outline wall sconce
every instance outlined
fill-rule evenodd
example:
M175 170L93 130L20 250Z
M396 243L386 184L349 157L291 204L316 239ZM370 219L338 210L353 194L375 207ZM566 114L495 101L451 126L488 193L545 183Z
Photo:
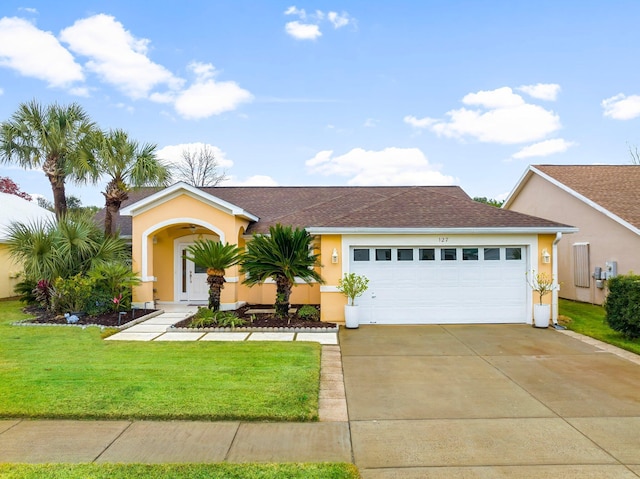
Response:
M152 242L154 245L158 243L158 239L156 235L155 234L152 238Z
M547 264L551 263L550 262L551 256L546 248L544 248L541 253L542 263Z
M338 253L336 248L334 248L332 252L331 258L331 262L334 264L337 264L338 262Z

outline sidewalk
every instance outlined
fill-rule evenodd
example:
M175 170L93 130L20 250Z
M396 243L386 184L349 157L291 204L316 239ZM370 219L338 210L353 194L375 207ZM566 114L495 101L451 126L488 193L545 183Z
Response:
M131 421L0 420L0 462L17 463L82 463L93 462L128 463L249 462L352 462L349 428L348 422L288 423L200 422L171 421L167 422L145 421Z

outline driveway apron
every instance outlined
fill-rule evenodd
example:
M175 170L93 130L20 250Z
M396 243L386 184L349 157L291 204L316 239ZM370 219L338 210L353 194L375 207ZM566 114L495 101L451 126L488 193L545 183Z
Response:
M341 331L340 339L354 459L364 479L413 478L492 478L499 477L532 478L554 477L571 478L637 478L640 473L640 366L596 347L550 329L542 330L523 325L377 326Z

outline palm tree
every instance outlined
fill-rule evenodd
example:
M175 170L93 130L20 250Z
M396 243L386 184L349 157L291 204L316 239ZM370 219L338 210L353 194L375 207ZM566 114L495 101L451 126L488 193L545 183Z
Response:
M241 250L236 245L232 245L228 243L224 244L210 240L196 240L195 243L187 248L186 258L202 268L206 268L207 276L207 282L209 285L209 302L208 307L214 311L218 311L220 307L220 301L221 291L225 281L224 277L226 269L236 264L240 261Z
M96 127L81 106L76 103L64 106L55 103L44 108L35 100L27 103L22 103L10 120L0 123L0 161L8 163L16 163L25 168L42 168L50 183L53 195L56 217L60 218L66 214L67 208L65 190L65 183L68 178L77 183L81 183L95 179L96 171L90 157L82 153L87 141Z
M298 278L308 283L315 282L324 283L323 279L314 268L319 267L319 255L313 253L311 249L313 238L306 230L297 228L293 230L291 226L284 226L277 224L269 228L269 235L254 235L252 241L247 244L247 250L243 257L241 271L248 274L243 282L249 286L259 284L270 278L276 281L276 299L275 308L277 317L284 318L288 315L291 290Z
M117 216L122 203L128 198L128 192L133 188L144 186L166 186L171 178L168 169L155 155L156 145L150 144L140 144L136 141L132 140L124 130L116 129L106 133L100 132L96 133L93 139L94 144L92 151L98 163L100 173L111 178L104 191L106 213L104 223L104 229L105 235L114 235L114 220Z
M28 223L14 222L7 229L7 243L10 254L23 266L25 279L34 282L41 280L51 281L59 277L67 279L78 274L84 274L100 263L114 261L126 261L128 257L128 245L118 237L105 237L90 215L74 217L66 216L56 221L44 221Z

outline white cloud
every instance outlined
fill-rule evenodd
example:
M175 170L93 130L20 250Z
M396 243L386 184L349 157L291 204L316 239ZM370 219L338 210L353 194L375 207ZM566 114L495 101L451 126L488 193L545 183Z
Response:
M84 76L81 66L75 62L73 57L58 41L52 33L43 31L24 19L4 17L0 19L0 66L4 66L15 70L22 75L39 79L45 81L52 87L69 87L72 83L84 81Z
M192 143L188 143L166 146L156 151L157 157L171 164L175 164L182 161L182 153L184 150L188 150L193 153L201 150L206 147L212 151L218 164L221 168L229 168L233 166L233 161L226 158L226 153L218 147L213 145L200 142L196 142Z
M34 14L38 14L38 10L36 8L28 7L19 7L18 10L20 11L24 11L28 13Z
M189 65L189 69L196 75L196 79L192 85L179 93L175 99L175 110L183 117L189 119L199 119L236 109L240 103L252 101L253 95L248 91L243 89L236 83L232 81L216 82L214 65L194 62Z
M408 124L415 128L426 128L438 121L427 117L420 119L412 115L409 115L404 117L403 121Z
M350 20L349 15L345 12L339 14L331 10L327 15L327 17L334 27L336 29L343 27L349 24Z
M372 118L367 118L364 123L363 126L367 128L372 128L377 126L378 122L379 121Z
M640 95L633 95L627 96L621 93L602 101L601 104L604 110L604 116L619 120L629 120L640 116Z
M552 139L543 141L527 146L523 148L511 157L515 159L523 159L533 157L544 157L552 154L564 152L569 148L577 144L560 138L558 139Z
M4 94L4 91L1 87L0 90L0 96Z
M431 164L419 148L399 148L391 147L378 151L365 150L361 148L355 148L343 155L335 156L331 150L320 151L311 159L305 162L309 173L327 176L337 176L350 177L347 184L360 186L371 185L449 185L458 182L455 178L441 174L437 167Z
M234 176L230 176L227 180L222 183L225 186L278 186L278 184L272 177L265 175L254 175L243 180L237 180Z
M447 112L448 120L434 120L427 118L420 120L414 117L406 117L404 121L415 126L428 128L440 136L462 139L466 137L471 137L481 142L505 144L511 144L528 142L540 140L561 128L560 119L554 112L533 104L527 103L508 86L490 91L482 91L466 95L462 101L467 105L476 105L480 107L476 109L461 108Z
M533 85L522 85L516 89L525 93L534 98L550 101L555 101L557 98L557 96L561 89L560 85L556 84L545 84L540 83Z
M182 79L176 77L163 66L153 62L147 57L149 40L136 38L119 22L112 16L99 14L75 22L72 26L61 31L60 36L61 40L69 45L70 50L75 53L89 58L86 67L100 76L106 82L114 85L132 98L146 98L154 88L163 85L172 89L180 88L183 83Z
M284 13L286 15L295 15L304 20L306 17L306 11L303 9L299 9L295 6L291 6L286 9Z
M299 40L315 40L323 34L320 31L319 26L314 24L307 24L301 23L297 21L294 21L286 23L285 28L286 33L291 36Z

